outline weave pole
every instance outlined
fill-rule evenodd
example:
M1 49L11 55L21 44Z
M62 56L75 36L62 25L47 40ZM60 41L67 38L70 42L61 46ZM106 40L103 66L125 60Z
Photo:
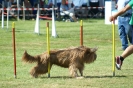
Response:
M112 66L113 76L115 76L115 20L113 18L112 31L112 42L113 40L112 47L113 50L112 51L112 63L113 61Z
M47 51L50 58L50 47L49 34L49 22L47 22L47 29L46 27L47 31ZM50 59L49 57L48 66L48 77L50 77Z
M13 46L13 51L14 59L13 57L14 61L14 77L17 78L16 73L16 53L15 40L15 23L13 21L12 26L12 34Z
M80 45L83 46L83 21L81 19L80 24Z

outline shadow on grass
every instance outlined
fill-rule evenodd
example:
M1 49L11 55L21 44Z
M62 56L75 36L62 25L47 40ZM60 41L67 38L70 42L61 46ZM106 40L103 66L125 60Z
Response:
M33 33L37 35L41 35L40 36L45 34L41 33L36 33L33 31L21 30L15 30L15 33ZM12 30L7 31L10 32L12 32Z
M39 77L42 79L48 79L46 78L53 79L74 79L72 77L68 76L54 76L48 77L44 76L46 77Z
M85 76L85 78L110 78L119 77L117 78L123 77L127 77L124 75L118 75L116 76L106 75L104 76Z
M77 77L77 79L82 79L95 78L116 78L116 77L120 78L123 77L121 78L128 77L124 75L116 76L106 75L104 76L87 76L81 77ZM73 80L73 77L67 76L58 76L54 77L56 76L52 76L50 77L40 77L43 78L49 78L58 79L56 78L61 79L68 79L72 78Z

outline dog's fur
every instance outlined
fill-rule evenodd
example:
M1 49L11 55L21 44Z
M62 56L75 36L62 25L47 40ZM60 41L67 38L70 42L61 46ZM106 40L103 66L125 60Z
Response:
M48 64L50 61L50 70L53 64L66 68L69 68L70 74L73 77L78 77L78 75L77 71L79 70L81 76L83 76L84 63L91 63L95 61L97 56L96 54L97 48L90 48L83 46L79 46L81 47L76 47L70 48L59 50L51 50L49 55L47 52L46 52L42 54L34 56L29 55L26 51L24 53L22 57L22 60L25 62L30 62L28 63L37 62L37 65L34 67L32 69L30 73L34 78L38 77L38 75L44 74L48 72Z

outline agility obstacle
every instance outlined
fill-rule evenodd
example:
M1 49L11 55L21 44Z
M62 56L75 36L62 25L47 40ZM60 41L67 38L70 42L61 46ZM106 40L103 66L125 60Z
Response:
M113 18L112 31L112 43L113 41L112 46L112 66L113 76L115 76L115 20Z
M52 6L52 37L56 38L57 37L55 24L55 17L54 10L54 6Z
M39 8L39 5L38 8L25 8L24 1L23 4L23 8L19 8L18 4L17 3L17 8L11 8L7 7L9 8L4 8L4 2L2 2L2 8L0 8L1 11L2 9L2 28L4 28L4 10L7 10L7 30L8 28L9 15L9 11L12 10L17 10L18 12L18 13L17 17L19 21L19 11L22 10L23 12L23 18L25 21L25 10L37 10L36 19L34 30L34 33L37 33L39 35L40 34L39 25L39 18L50 20L52 20L52 37L55 37L56 39L57 36L55 24L55 15L54 10L58 10L57 9L56 7L55 9L53 4L52 8ZM52 18L45 16L39 16L39 10L52 10ZM84 7L80 8L75 8L78 9L89 9L87 10L94 9L104 9L104 7Z
M14 77L17 78L16 71L16 50L15 37L15 23L13 21L12 26L12 37L13 47L13 51L14 59L13 57L14 61Z
M18 0L17 0L17 8L9 8L9 5L8 5L8 8L4 8L4 1L2 2L2 8L0 8L1 11L2 11L2 28L4 28L4 10L7 10L9 12L10 10L17 11L18 12L18 14L17 14L17 19L19 20L19 11L21 11L22 10L23 11L23 20L25 20L25 17L26 15L25 15L25 10L47 10L47 11L50 11L54 9L54 10L58 10L58 8L53 8L53 7L52 8L25 8L25 6L23 1L23 8L19 8L19 3L18 3ZM88 9L88 10L91 10L91 9L104 9L105 7L82 7L82 8L76 8L78 10L78 9ZM51 20L52 18L46 16L39 16L39 18L42 18L43 19ZM9 13L7 13L7 28L8 28L8 18L9 18ZM54 34L52 36L54 36L55 38L56 34L55 35ZM8 3L9 4L9 3ZM54 24L53 24L54 25ZM53 33L54 33L54 32Z
M3 30L4 26L4 10L0 10L2 11L2 23L1 21L2 24L1 25ZM2 2L2 8L4 8L4 2Z
M37 11L36 20L34 32L37 33L38 33L38 36L40 34L40 30L39 21L39 14L40 12L39 7L39 3L38 6L38 10Z
M46 26L48 27L46 27L47 35L47 51L50 58L50 46L49 33L49 23L48 21ZM50 59L49 57L48 66L48 77L50 77Z
M39 23L39 18L44 18L50 20L52 20L52 37L56 37L55 38L57 37L55 25L55 15L54 10L58 10L57 9L56 7L55 9L53 5L52 8L38 8L40 7L38 2L38 7L36 8L25 8L24 2L23 4L23 8L9 8L9 6L8 4L8 8L4 8L4 2L2 2L2 8L0 8L1 11L2 9L2 30L4 27L4 10L7 10L7 15L6 13L7 17L7 29L8 29L9 15L9 11L12 10L17 10L18 12L18 17L19 15L19 10L23 10L23 16L25 20L25 10L37 10L36 19L36 21L34 29L34 33L37 33L39 35L40 34ZM39 16L40 10L52 10L52 18L44 16Z
M38 8L10 8L8 9L11 10L38 10ZM94 9L104 9L104 7L83 7L79 8L75 8L78 9L89 9L87 10ZM52 10L52 8L39 8L41 10ZM8 8L0 8L0 10L7 10ZM54 10L57 10L57 8L54 8Z
M83 21L81 19L80 24L80 45L83 46Z

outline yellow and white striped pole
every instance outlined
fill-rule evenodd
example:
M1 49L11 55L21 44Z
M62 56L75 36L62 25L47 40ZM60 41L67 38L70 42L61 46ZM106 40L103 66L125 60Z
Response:
M50 58L50 47L49 34L49 22L47 22L47 51ZM48 66L48 77L50 77L50 59L49 57Z

